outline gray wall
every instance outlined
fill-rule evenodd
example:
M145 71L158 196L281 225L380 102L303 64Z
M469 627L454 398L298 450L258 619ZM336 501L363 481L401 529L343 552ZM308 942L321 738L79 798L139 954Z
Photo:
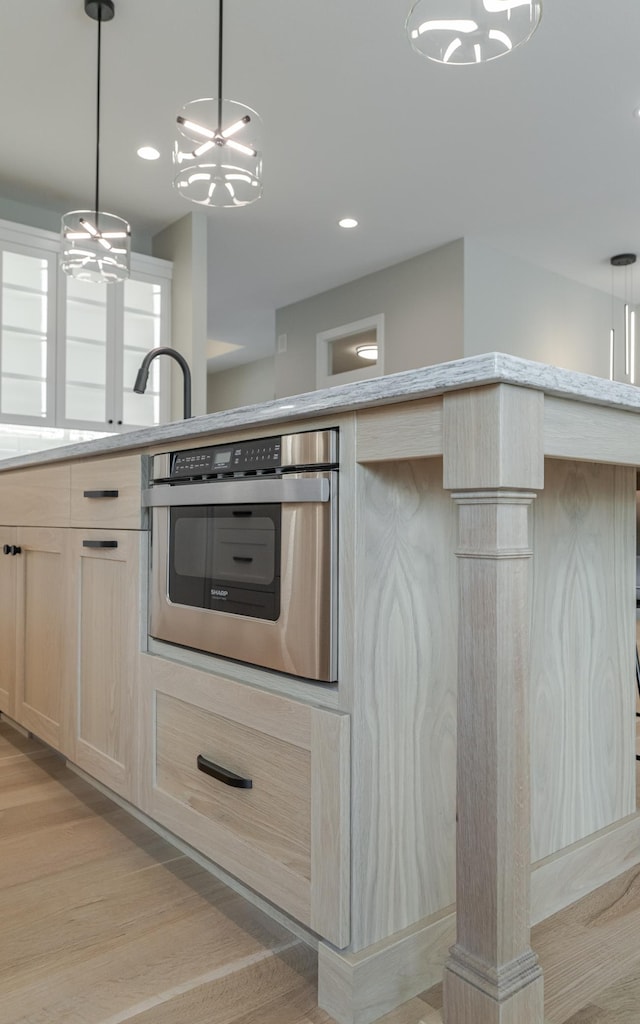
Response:
M207 412L207 373L206 369L207 351L207 231L206 216L203 211L198 210L183 217L153 237L153 255L173 262L171 325L171 345L185 357L190 366L192 374L192 411L194 416ZM178 367L173 367L172 359L171 394L171 415L174 420L182 419L182 375Z
M468 356L494 351L500 351L552 365L605 377L609 376L609 333L611 325L611 296L530 264L475 240L466 238L464 248L464 316L465 330L464 355ZM619 324L616 358L616 376L623 380L624 356L622 349L622 313L620 301L615 306Z
M385 373L390 373L491 351L501 351L524 358L603 377L609 376L609 336L612 312L612 295L583 285L526 262L475 239L466 238L276 311L276 336L287 335L287 351L275 356L275 380L270 394L271 376L260 391L264 360L237 368L226 384L215 385L215 401L228 403L209 407L222 408L311 391L316 387L316 334L383 312L385 316ZM616 331L615 378L624 381L623 301L613 302Z
M287 352L275 356L275 380L276 398L314 390L316 386L316 334L339 326L382 313L385 317L385 373L443 362L463 356L463 297L464 245L461 239L445 246L276 311L276 337L287 336Z
M274 357L270 356L263 359L214 373L209 373L207 380L207 412L216 412L246 405L250 405L272 400L275 396L275 370Z

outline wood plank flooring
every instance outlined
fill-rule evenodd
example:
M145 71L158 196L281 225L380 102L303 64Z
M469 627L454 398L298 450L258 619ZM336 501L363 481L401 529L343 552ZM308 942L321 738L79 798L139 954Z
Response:
M317 1008L315 952L69 770L60 758L0 720L0 1024L334 1024L332 1018ZM640 871L637 867L535 928L532 939L545 973L545 1017L549 1024L640 1024ZM440 1024L441 986L437 986L382 1018L385 1024Z

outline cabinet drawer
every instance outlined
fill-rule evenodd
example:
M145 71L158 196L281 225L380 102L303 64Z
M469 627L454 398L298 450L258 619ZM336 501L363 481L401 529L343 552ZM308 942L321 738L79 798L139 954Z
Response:
M71 525L75 527L94 527L101 526L125 529L140 529L142 524L141 499L141 455L132 455L83 461L71 465Z
M145 654L143 661L143 688L149 701L144 713L147 724L153 722L151 739L152 763L146 766L147 792L144 809L156 819L269 900L338 946L348 944L349 742L349 716L320 709Z
M54 527L69 526L70 487L70 464L52 466L28 468L0 473L0 523L4 525L15 525Z

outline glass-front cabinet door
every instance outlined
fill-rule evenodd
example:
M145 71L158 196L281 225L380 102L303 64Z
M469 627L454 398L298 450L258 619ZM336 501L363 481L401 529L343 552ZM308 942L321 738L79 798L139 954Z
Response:
M63 420L75 423L98 425L104 429L108 422L107 397L108 325L107 304L108 290L107 286L77 280L69 276L64 282L66 290L64 346L63 407L61 411Z
M125 430L132 427L158 424L167 418L167 400L161 400L167 370L156 359L152 364L147 387L143 396L132 391L138 369L147 350L170 344L169 325L170 279L135 271L131 278L119 284L102 285L65 278L60 283L60 309L59 336L62 342L60 355L58 392L63 398L63 406L59 409L58 422L66 427L113 431Z
M149 349L171 345L171 262L140 254L131 254L131 278L117 284L104 285L78 281L59 270L59 235L0 219L0 424L10 424L9 433L25 427L48 439L51 431L109 433L166 422L170 417L168 360L154 360L145 394L134 394L133 387L142 358Z
M148 350L168 344L167 317L166 306L168 302L168 294L165 286L157 281L137 279L132 277L123 283L122 378L121 392L122 398L122 417L125 424L155 425L167 418L161 405L161 374L168 368L161 364L167 360L156 359L152 362L147 386L144 395L137 394L132 390L141 361Z
M6 422L35 423L47 426L53 424L55 417L53 380L55 303L50 302L51 286L55 287L56 266L54 256L20 247L5 247L0 252L0 415Z

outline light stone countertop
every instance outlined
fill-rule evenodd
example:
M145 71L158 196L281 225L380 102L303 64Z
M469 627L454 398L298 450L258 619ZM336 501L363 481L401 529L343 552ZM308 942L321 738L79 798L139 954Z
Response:
M60 461L129 451L133 449L211 437L231 430L270 424L291 424L303 419L440 395L447 392L496 383L506 383L543 391L547 394L592 404L640 412L640 388L499 353L494 352L289 397L113 435L109 437L27 454L0 461L0 471Z

